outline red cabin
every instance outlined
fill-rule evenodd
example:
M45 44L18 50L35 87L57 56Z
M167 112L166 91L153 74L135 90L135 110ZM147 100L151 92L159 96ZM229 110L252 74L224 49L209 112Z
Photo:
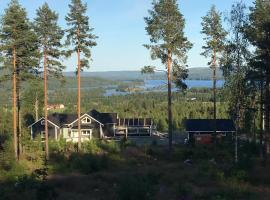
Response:
M217 138L218 140L222 140L222 138L227 136L229 135L233 136L234 133L235 135L236 130L233 121L228 119L215 119L217 120L211 119L189 119L185 121L185 126L186 130L188 133L188 138L189 140L193 138L194 139L196 144L211 144L212 142L212 138L213 134L217 133Z

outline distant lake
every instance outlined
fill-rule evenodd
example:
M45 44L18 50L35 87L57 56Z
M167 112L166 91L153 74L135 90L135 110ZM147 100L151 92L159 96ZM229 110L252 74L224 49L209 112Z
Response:
M188 88L200 87L211 88L213 85L213 81L211 80L186 80L185 83L187 84ZM143 87L146 89L152 89L162 87L167 84L166 80L146 80L144 81L145 85ZM219 88L223 87L224 84L224 80L217 80L217 87Z
M167 91L167 84L166 80L146 80L145 79L144 84L145 85L137 86L143 89L142 93L143 92L147 92L153 91L158 92L163 91ZM203 88L212 88L213 84L213 81L211 80L186 80L185 83L187 84L188 88L200 87ZM123 95L130 94L127 92L120 92L115 90L117 89L107 89L105 94L104 95L106 96L119 95ZM222 80L217 80L217 88L219 88L223 87L224 83L224 81ZM176 91L175 87L172 91Z

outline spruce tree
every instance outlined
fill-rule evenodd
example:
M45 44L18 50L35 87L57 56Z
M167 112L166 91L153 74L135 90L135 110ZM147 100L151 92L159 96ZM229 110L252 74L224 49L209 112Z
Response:
M185 22L183 15L181 14L176 0L160 0L156 1L152 1L153 9L148 11L150 16L145 18L146 26L146 30L150 38L151 44L144 46L151 51L151 55L152 59L161 59L162 64L166 65L167 70L168 92L168 119L169 149L172 149L172 108L172 93L171 95L172 79L178 87L178 88L182 89L186 89L186 84L182 81L187 78L187 71L186 67L187 55L188 50L191 49L192 45L184 34ZM148 66L141 70L144 74L146 71L153 73L153 68Z
M207 14L206 16L202 17L202 29L201 33L205 35L204 39L206 43L202 48L204 49L202 55L206 57L210 57L210 62L208 63L210 66L213 72L213 78L212 76L213 82L213 117L216 122L217 115L216 117L216 78L217 65L218 55L223 52L224 47L224 43L227 33L222 26L221 15L216 9L217 8L213 5L210 10ZM215 140L216 130L216 124L214 128L215 129L214 138Z
M89 61L91 58L91 48L98 44L94 41L97 37L92 33L94 28L91 28L89 22L89 18L86 14L87 8L87 4L85 4L80 0L71 0L71 4L68 5L70 10L65 19L66 19L68 27L67 32L67 37L66 44L72 47L68 52L69 56L73 53L77 53L77 68L76 70L78 82L78 99L77 103L78 125L78 148L80 151L81 145L81 122L80 118L81 114L81 101L80 84L81 86L80 74L83 68L89 68ZM81 53L83 55L83 59L82 57Z
M21 122L20 115L20 91L21 83L29 78L33 77L31 73L36 70L37 66L37 39L32 29L26 13L25 9L21 7L17 0L12 0L5 11L1 19L0 42L0 51L4 57L2 59L3 64L3 68L8 74L3 78L6 80L12 77L13 95L12 94L13 104L13 138L14 154L16 159L18 159L18 135L20 138L20 132L21 127L20 122Z
M36 15L37 15L34 22L34 28L38 37L39 47L39 51L43 58L43 65L44 87L44 108L45 130L45 143L46 159L49 160L48 131L48 111L47 107L48 103L47 88L47 76L52 75L57 77L61 77L64 67L61 62L61 56L63 56L63 51L61 51L61 40L63 37L64 33L58 25L57 23L58 19L58 14L50 9L47 3L46 3L38 9Z

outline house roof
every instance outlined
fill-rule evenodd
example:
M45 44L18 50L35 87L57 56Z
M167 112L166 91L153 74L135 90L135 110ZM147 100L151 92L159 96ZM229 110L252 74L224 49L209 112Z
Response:
M88 114L99 121L103 124L116 124L117 122L117 113L104 113L98 112L98 111L94 109L95 110L91 110Z
M102 125L107 124L127 125L132 126L151 126L152 124L152 119L150 118L131 118L119 119L117 113L103 113L99 112L96 110L91 110L90 112L83 114L81 114L81 118L88 116L92 118L94 120ZM74 127L77 126L78 117L77 114L54 113L53 113L48 116L48 120L57 126L60 127L64 125L69 125L73 124Z
M53 113L48 116L48 119L57 125L60 126L64 124L69 124L76 120L78 116L77 114L71 114L57 113Z
M97 120L96 118L92 116L87 113L83 114L81 114L80 118L83 119L81 118L88 117L92 119L103 126L102 122L100 122L98 118ZM76 119L69 124L73 124L73 125L77 123L78 119L76 114Z
M189 119L185 121L185 127L187 132L214 132L215 130L215 120L213 119ZM236 131L235 126L232 120L228 119L216 119L216 131L219 132L234 132Z
M57 113L53 113L48 116L48 122L53 125L58 127L58 128L64 125L67 125L74 124L75 127L77 127L78 115L76 114L71 114ZM87 114L81 114L81 118L83 118L85 116L89 116L91 118L93 118L93 120L99 123L101 123L100 122L91 116L90 116L86 113ZM45 117L40 118L40 119L29 126L28 126L29 128L38 122L45 119L43 118ZM86 126L89 127L89 126L90 125ZM102 122L101 124L103 125ZM81 126L82 128L82 125Z
M60 128L60 125L56 124L55 122L50 120L48 116L48 123L58 128ZM42 118L41 118L37 121L28 126L28 128L32 127L32 126L41 121L45 119L43 116Z

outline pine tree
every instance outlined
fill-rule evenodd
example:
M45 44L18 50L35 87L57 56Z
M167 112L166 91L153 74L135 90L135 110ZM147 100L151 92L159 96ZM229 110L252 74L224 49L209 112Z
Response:
M4 68L9 73L2 79L7 80L12 77L13 95L12 100L13 98L13 138L14 154L16 159L18 159L18 136L20 137L21 124L20 111L20 91L21 83L29 78L33 78L32 73L37 67L37 39L32 29L26 13L25 9L21 7L17 0L12 0L5 11L3 16L1 20L0 41L0 51L4 57L2 60Z
M171 95L172 79L178 87L178 88L182 89L186 89L186 84L182 81L187 78L187 71L186 67L187 55L188 50L193 46L184 35L185 21L183 15L180 13L177 2L176 0L160 0L158 1L152 1L153 9L148 11L150 16L145 18L146 26L146 30L150 38L151 44L144 46L151 51L151 55L152 59L160 59L162 63L167 66L168 94L168 117L169 149L172 149L172 108L172 93ZM153 68L149 67L142 68L142 72L154 72Z
M39 51L43 58L43 62L44 70L43 68L44 82L44 107L45 129L45 143L46 159L49 160L48 131L48 113L47 106L48 102L47 89L47 76L52 75L57 77L61 77L64 67L61 62L61 56L63 56L63 51L61 51L61 40L63 37L64 33L58 25L57 23L58 19L58 14L50 9L47 3L46 3L38 9L36 14L37 16L34 23L34 28L38 37L39 45Z
M256 48L255 53L251 60L251 68L252 66L251 73L253 74L257 74L257 77L253 77L258 80L261 88L261 95L262 99L261 104L262 104L261 109L265 117L265 126L264 154L265 162L267 162L267 155L270 151L269 139L270 129L270 114L269 116L270 108L270 58L270 12L270 0L256 0L253 7L251 7L251 12L249 18L249 23L247 27L247 37L251 44Z
M217 11L215 6L213 5L207 15L202 18L202 29L201 33L205 35L204 41L205 40L206 41L206 45L202 47L205 50L202 54L203 56L212 58L211 59L209 63L208 63L213 71L213 105L214 103L213 110L213 117L215 121L217 117L216 114L217 114L216 107L216 75L217 65L218 55L223 52L225 38L227 34L227 32L223 29L221 21L221 15L222 14ZM215 138L216 132L215 130L214 138Z
M89 18L86 14L87 8L87 4L83 4L81 0L71 0L71 4L69 6L70 10L66 18L67 24L69 28L67 31L67 39L66 44L72 46L72 49L68 51L69 55L73 53L77 53L77 68L76 70L78 82L78 99L77 103L78 125L78 148L80 151L81 145L81 122L80 118L81 114L81 98L80 87L81 83L80 76L80 72L85 68L89 68L89 59L91 59L91 48L98 44L94 41L97 37L92 33L94 29L90 27L89 22ZM82 59L81 57L82 52L84 57Z

